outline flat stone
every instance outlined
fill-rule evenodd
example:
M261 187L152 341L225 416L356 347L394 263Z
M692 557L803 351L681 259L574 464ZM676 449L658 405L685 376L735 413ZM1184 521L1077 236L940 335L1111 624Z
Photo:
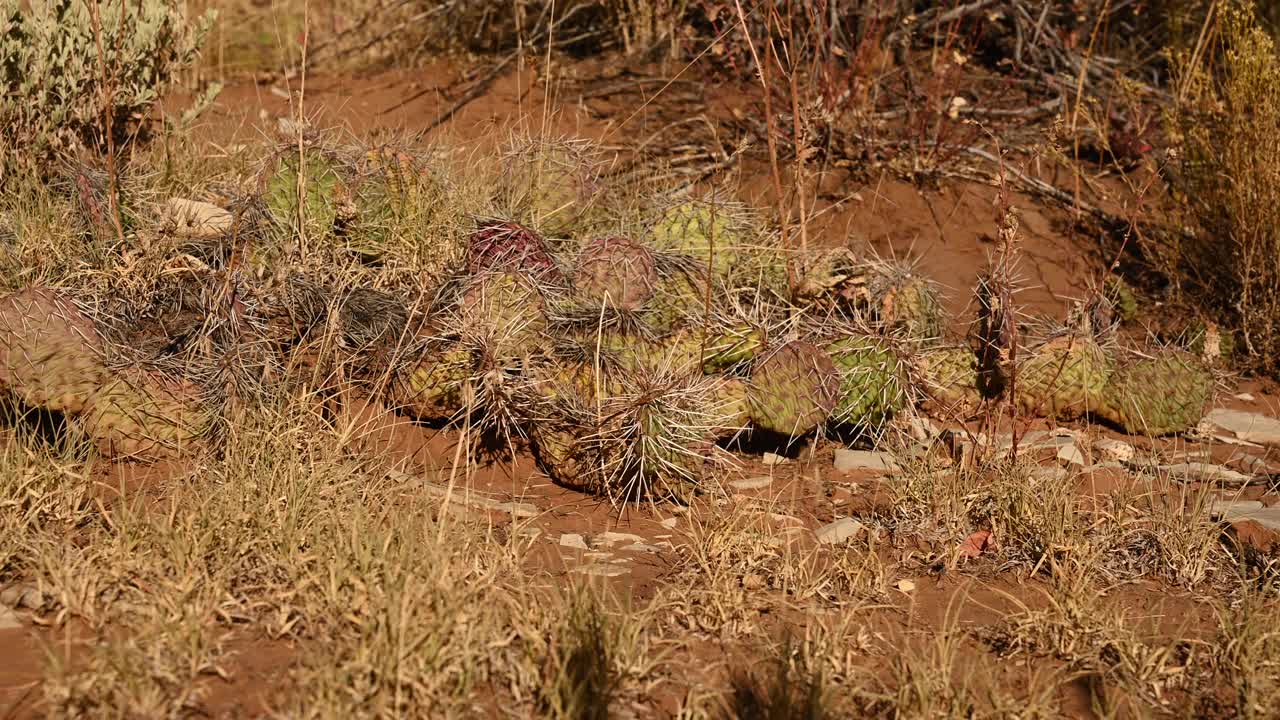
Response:
M1238 484L1248 484L1254 477L1218 465L1200 462L1187 462L1175 464L1158 466L1158 469L1171 475L1185 480L1198 481L1208 480Z
M0 606L0 630L15 629L22 628L23 624L21 619L14 610L6 606Z
M1226 517L1237 539L1241 544L1250 546L1264 553L1280 553L1280 506L1272 506L1233 514Z
M646 539L634 534L607 531L596 536L596 539L607 545L612 545L621 542L633 543L642 542Z
M611 563L592 563L575 568L574 572L587 575L603 577L615 577L631 573L630 568L622 565Z
M771 520L781 525L792 526L804 526L804 521L799 518L790 515L778 513L768 513Z
M818 528L815 532L818 542L822 544L835 544L843 542L858 535L865 526L860 522L851 518L842 518Z
M662 548L653 545L642 543L634 543L621 548L621 549L634 552L658 553L662 551Z
M1246 392L1244 393L1239 393L1234 395L1233 398L1246 402L1255 402L1255 397L1251 394Z
M916 588L915 582L909 579L902 579L897 582L895 586L898 590L904 593L912 593Z
M835 449L834 464L836 470L842 472L849 472L861 470L885 473L896 473L902 470L894 458L888 453L868 451L859 451L842 448Z
M1076 441L1074 437L1069 435L1051 435L1032 444L1028 444L1020 443L1020 447L1030 448L1035 450L1048 449L1059 449L1074 446Z
M789 459L771 452L766 452L763 456L762 461L765 466L774 466L784 464L789 462Z
M678 518L674 517L670 517L672 518L667 518L659 522L659 525L667 529L673 529L677 526Z
M590 549L582 535L574 533L560 534L559 543L560 546L583 550L588 550Z
M1237 500L1215 499L1209 504L1208 512L1211 517L1219 517L1229 520L1236 516L1258 511L1264 509L1264 505L1260 501L1250 500Z
M177 235L194 238L214 238L229 232L232 228L235 219L231 212L210 203L182 198L170 198L162 210L161 224Z
M1057 459L1072 465L1083 466L1086 464L1086 459L1083 453L1073 444L1061 447L1056 454Z
M1065 468L1058 466L1044 466L1032 470L1031 475L1038 479L1063 480L1067 478L1069 473Z
M1280 420L1262 414L1221 408L1210 411L1205 417L1205 420L1216 427L1234 433L1237 438L1247 441L1268 444L1280 444Z
M734 488L740 490L756 490L765 488L769 486L773 483L773 478L769 476L759 476L748 478L731 481L729 485Z
M1093 443L1093 447L1100 452L1115 461L1125 462L1133 460L1136 454L1136 450L1133 445L1127 442L1111 438L1101 438Z
M541 528L528 526L519 529L516 534L519 537L535 540L542 536L543 532Z

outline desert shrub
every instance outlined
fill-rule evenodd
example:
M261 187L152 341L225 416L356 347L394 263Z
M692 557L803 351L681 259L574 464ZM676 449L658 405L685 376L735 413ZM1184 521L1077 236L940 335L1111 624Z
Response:
M40 169L51 155L85 147L99 149L107 146L108 113L114 146L122 148L145 131L148 112L179 72L195 60L202 41L216 15L212 10L193 23L182 0L16 0L0 0L0 126L6 128L0 149L0 183L10 172ZM95 30L91 2L98 3L102 53Z
M1190 47L1172 52L1173 85L1177 99L1167 117L1175 146L1175 189L1190 215L1191 230L1164 252L1169 274L1191 281L1186 284L1214 309L1238 321L1245 344L1260 370L1280 370L1280 250L1280 61L1273 38L1260 23L1251 3L1227 3L1216 20L1217 46Z

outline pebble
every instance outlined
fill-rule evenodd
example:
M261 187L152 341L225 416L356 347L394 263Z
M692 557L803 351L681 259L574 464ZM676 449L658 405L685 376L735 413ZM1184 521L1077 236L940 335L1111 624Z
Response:
M659 522L659 525L667 529L673 529L677 526L678 518L674 517L670 517L672 518L667 518Z
M1204 420L1214 426L1233 433L1241 440L1267 444L1280 444L1280 420L1256 413L1219 408L1213 410L1206 415Z
M1187 480L1209 480L1232 483L1246 484L1252 480L1252 476L1237 472L1224 467L1208 463L1198 462L1187 462L1175 464L1158 466L1159 470L1167 473L1172 476Z
M1229 520L1236 516L1261 510L1265 507L1261 502L1253 500L1237 500L1215 499L1209 504L1208 512L1211 517L1219 517Z
M765 466L774 466L786 463L790 461L784 457L771 452L766 452L763 456L762 461Z
M607 545L612 545L616 543L623 542L634 543L643 542L645 538L634 534L607 531L596 536L596 539Z
M896 588L903 593L911 593L916 589L916 585L913 580L903 579L896 582Z
M572 533L560 534L559 543L560 546L584 550L590 550L584 538L581 534Z
M851 450L844 448L835 449L834 464L836 470L842 472L849 472L858 470L875 471L885 473L896 473L902 470L894 458L887 453L880 452Z
M1071 465L1082 466L1086 464L1086 460L1084 454L1073 444L1063 446L1059 449L1056 455L1058 459Z
M755 490L765 488L772 484L773 478L769 476L759 476L755 477L731 481L729 485L734 488L740 490Z
M1244 393L1239 393L1234 395L1235 399L1237 399L1246 402L1255 402L1255 397L1251 394L1246 392Z
M1093 447L1101 452L1113 460L1123 462L1131 461L1135 457L1136 453L1134 446L1127 442L1111 438L1101 438L1094 442Z
M860 522L851 518L842 518L818 528L815 532L818 542L822 544L838 544L856 536L863 530L864 525Z
M653 545L642 543L633 543L621 549L634 552L644 552L656 554L661 552L662 548Z

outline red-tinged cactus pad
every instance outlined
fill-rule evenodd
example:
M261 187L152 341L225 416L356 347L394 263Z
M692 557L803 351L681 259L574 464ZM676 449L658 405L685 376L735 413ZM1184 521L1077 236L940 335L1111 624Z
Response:
M837 405L840 387L840 374L829 355L810 343L802 341L793 341L765 355L756 365L751 377L749 397L752 419L757 428L795 438L808 434L827 419Z
M129 368L119 372L93 396L85 416L85 427L102 454L110 457L149 460L169 459L192 453L211 428L213 417L195 383L139 368Z
M549 247L540 235L532 230L515 222L496 220L481 220L469 239L466 254L467 270L473 274L498 271L521 271L537 276L549 275L556 276L559 272Z
M101 358L103 341L93 324L81 314L69 298L50 289L34 288L12 294L0 301L0 384L8 388L25 404L58 412L79 413L108 376Z
M653 295L658 281L654 253L644 245L622 237L604 237L587 242L577 256L574 278L578 291L589 301L623 310L639 310Z

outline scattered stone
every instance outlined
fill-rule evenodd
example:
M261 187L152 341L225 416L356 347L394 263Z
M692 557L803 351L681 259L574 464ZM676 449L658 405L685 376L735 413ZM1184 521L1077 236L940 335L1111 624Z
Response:
M789 515L778 513L770 513L769 516L771 520L781 525L788 526L804 526L804 522L799 518Z
M1209 505L1208 512L1210 516L1230 520L1234 517L1257 511L1265 508L1260 501L1249 500L1215 499Z
M1076 440L1073 436L1067 435L1051 435L1033 444L1020 443L1020 447L1024 447L1034 450L1057 450L1066 447L1070 447L1075 445Z
M789 462L789 459L771 452L766 452L763 456L762 461L765 466L775 466L784 464Z
M859 451L842 448L835 449L834 463L836 471L847 472L861 470L885 473L896 473L902 470L893 457L887 453L868 451Z
M1234 395L1234 398L1246 402L1255 402L1255 397L1251 394L1246 392L1244 393L1239 393Z
M192 238L215 238L231 231L234 220L232 213L213 204L181 198L170 198L162 211L162 226L177 235Z
M819 543L824 544L838 544L856 536L861 532L864 526L858 521L851 518L841 518L816 530L815 534Z
M1239 439L1235 437L1208 432L1200 434L1206 435L1213 440L1229 445L1256 448L1264 447L1257 443ZM1197 430L1202 429L1198 427Z
M0 630L18 629L24 626L21 619L14 610L8 607L0 606Z
M1058 427L1048 432L1051 437L1065 437L1078 438L1081 434L1079 431L1064 427Z
M616 543L622 542L635 543L642 542L646 539L638 535L626 533L620 533L611 531L607 531L596 536L596 539L607 545L612 545Z
M772 484L773 478L769 476L759 476L755 477L731 481L729 485L734 488L740 490L756 490L765 488Z
M903 579L896 582L896 588L903 593L911 593L916 589L916 585L913 580Z
M1206 415L1205 420L1212 425L1235 434L1237 438L1246 441L1267 444L1280 444L1280 420L1256 413L1219 408L1213 410Z
M662 548L653 545L642 543L633 543L622 548L624 550L635 552L644 552L656 554L662 551Z
M613 563L592 563L575 568L574 572L587 575L603 577L615 577L631 573L629 568L625 566Z
M674 517L670 517L672 518L667 518L659 522L659 525L667 529L673 529L677 526L678 518Z
M1092 444L1094 448L1113 460L1121 462L1125 462L1132 461L1136 454L1136 450L1133 445L1127 442L1111 438L1100 438Z
M1224 519L1230 522L1232 530L1238 542L1256 549L1264 553L1280 553L1280 505L1227 515Z
M583 550L588 550L590 549L582 535L574 533L560 534L559 543L560 546Z
M1221 466L1202 462L1188 462L1175 464L1158 466L1159 470L1177 478L1190 481L1203 481L1207 480L1237 484L1246 484L1253 480L1252 476L1237 472Z
M926 417L917 416L910 418L907 422L907 429L912 438L919 442L928 442L939 436L940 432L936 425Z
M1065 462L1071 465L1082 466L1086 465L1086 458L1079 448L1072 444L1063 446L1059 449L1056 455L1058 460Z

